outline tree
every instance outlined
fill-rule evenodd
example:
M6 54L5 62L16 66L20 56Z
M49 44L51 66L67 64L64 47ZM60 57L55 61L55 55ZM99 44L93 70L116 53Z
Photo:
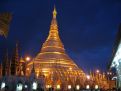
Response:
M9 29L10 21L11 23L12 15L9 13L4 13L0 14L0 36L2 36L7 37Z

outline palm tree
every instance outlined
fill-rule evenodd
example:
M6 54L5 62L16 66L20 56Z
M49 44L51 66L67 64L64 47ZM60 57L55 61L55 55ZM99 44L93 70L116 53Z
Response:
M2 36L7 37L9 29L9 27L12 16L10 13L3 13L1 14L0 15L0 36Z

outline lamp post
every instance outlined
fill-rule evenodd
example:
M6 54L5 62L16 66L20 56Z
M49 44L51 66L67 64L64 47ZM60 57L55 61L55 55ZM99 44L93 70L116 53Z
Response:
M101 73L99 69L97 69L96 72L96 77L97 79L94 87L96 91L97 90L98 90L102 87L103 83L101 82L103 82L100 77L101 77L102 74Z
M25 57L26 62L27 61L30 61L32 59L30 58L32 57L29 56Z
M98 74L100 72L97 68L96 73Z
M31 69L27 68L27 64L30 60L31 62L31 57L29 56L27 56L23 59L25 60L23 68L24 70L24 75L28 75L28 73L30 70Z
M86 75L86 89L88 89L89 91L90 87L90 75Z

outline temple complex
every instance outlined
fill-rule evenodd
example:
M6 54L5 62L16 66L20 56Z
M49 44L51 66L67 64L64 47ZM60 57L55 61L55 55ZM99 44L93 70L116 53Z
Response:
M5 56L0 65L0 91L75 91L88 90L95 89L95 91L102 89L106 90L110 88L115 88L115 81L109 80L107 77L106 73L98 72L100 71L94 72L90 72L90 74L89 75L85 74L83 70L79 67L76 64L68 55L65 50L64 46L59 36L59 32L58 25L56 17L57 17L57 12L55 7L54 7L52 19L50 26L50 29L49 34L46 40L43 44L40 52L33 58L24 58L20 57L19 50L19 46L17 42L16 45L16 46L10 58L8 52L6 52ZM116 63L113 60L112 65ZM4 33L0 34L0 35L4 35L2 34ZM120 62L119 60L119 64L120 66ZM114 83L112 86L112 82ZM110 85L111 82L111 87Z

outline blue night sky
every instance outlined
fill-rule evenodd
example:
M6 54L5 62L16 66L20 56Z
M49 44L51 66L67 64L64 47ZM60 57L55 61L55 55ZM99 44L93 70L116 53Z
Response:
M34 57L40 50L43 42L45 41L49 31L50 23L52 18L52 14L54 3L55 5L58 13L57 17L59 29L61 40L62 40L66 50L69 55L77 64L78 65L86 71L86 72L92 69L92 70L96 68L100 69L105 70L107 66L107 64L110 60L112 52L112 50L114 42L119 25L121 22L121 0L0 0L0 13L5 12L11 12L13 16L12 23L11 21L9 34L7 39L0 37L0 49L1 55L0 53L1 57L6 47L9 51L10 56L11 54L13 49L14 49L16 41L19 41L20 50L20 54L23 56L25 55L29 55Z

